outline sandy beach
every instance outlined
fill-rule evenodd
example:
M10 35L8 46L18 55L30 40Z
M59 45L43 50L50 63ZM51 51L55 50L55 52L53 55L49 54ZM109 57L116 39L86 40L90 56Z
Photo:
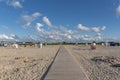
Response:
M90 50L90 46L66 46L66 47L70 53L71 53L78 63L87 77L91 80L120 80L120 47L111 47L101 46L97 46L97 49L95 50Z
M48 65L50 64L59 48L59 46L46 46L41 49L39 48L29 48L25 47L27 48L22 47L17 49L5 47L0 47L0 80L40 80L40 78L45 71Z
M50 64L59 48L59 46L46 46L41 49L39 48L32 48L28 47L24 48L22 47L17 49L11 48L5 47L7 48L0 47L0 80L40 80L40 79L44 73L48 66ZM90 50L90 46L84 46L76 45L78 46L73 45L75 46L65 46L68 51L77 62L80 66L80 67L88 79L93 80L120 80L120 47L113 47L99 46L98 45L96 50Z

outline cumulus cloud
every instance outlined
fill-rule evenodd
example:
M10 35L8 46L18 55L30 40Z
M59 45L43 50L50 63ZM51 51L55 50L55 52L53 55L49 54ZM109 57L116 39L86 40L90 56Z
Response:
M104 27L96 27L90 28L83 26L80 24L76 27L79 27L77 28L83 31L91 32L95 32L95 35L79 35L81 34L78 30L74 30L68 29L67 28L63 26L59 26L56 28L50 28L49 31L45 30L45 27L42 27L43 25L39 23L36 24L36 29L38 33L39 37L38 39L41 41L52 42L64 42L62 41L69 42L73 42L86 41L101 40L102 38L101 33L98 33L99 32L102 30L105 30L106 27L102 26ZM97 36L96 34L97 33Z
M86 35L84 35L81 37L88 38L89 38L89 36L85 34Z
M96 32L97 33L101 31L106 29L106 26L100 27L91 27L91 28L81 25L83 24L78 24L78 26L77 26L79 30L89 32Z
M86 35L86 34L81 36L81 40L86 41L98 41L102 39L102 37L101 33L97 33L97 35Z
M22 8L23 6L22 7L22 2L24 2L24 0L0 0L0 2L4 2L5 3L9 6L11 6L15 8Z
M44 26L40 23L36 23L36 29L39 33L41 31L41 27Z
M68 35L67 37L68 39L72 39L71 35Z
M100 32L100 28L98 27L93 27L91 30L94 32Z
M32 23L33 22L41 16L42 15L38 12L36 12L31 15L26 15L28 14L22 15L22 19L23 27L25 27L25 28L31 25Z
M98 40L102 39L102 34L101 33L97 33L96 38L96 40Z
M107 29L106 28L106 26L104 26L100 29L103 30Z
M86 35L82 35L81 38L81 40L85 41L83 40L87 41L90 41L94 39L93 37L85 34Z
M38 13L40 12L36 12L31 15L35 18L36 18L42 15L43 14Z
M74 34L76 32L73 30L68 29L63 26L61 26L57 29L59 30L63 33L68 34Z
M36 26L36 30L37 30L39 37L38 35L39 39L39 40L49 42L61 42L65 41L69 42L77 40L75 38L76 32L73 30L67 29L66 27L62 26L60 26L56 28L50 28L50 30L48 31L45 30L44 27L40 27L43 26L41 24L37 24ZM76 38L78 38L77 36Z
M22 18L24 26L23 24L24 27L30 26L33 20L33 18L31 16L27 15L23 15Z
M98 36L96 40L101 40L103 38L100 36Z
M101 33L97 33L97 36L101 36Z
M120 5L116 8L116 12L117 16L120 16Z
M15 39L11 36L8 36L4 34L0 34L0 40L12 40Z
M87 31L91 30L87 27L82 25L83 24L78 24L77 28L78 26L78 30L79 29L83 31Z
M49 19L45 16L44 18L43 16L43 21L48 27L52 27L52 25Z
M22 8L23 7L19 1L13 1L9 4L12 6L16 8Z

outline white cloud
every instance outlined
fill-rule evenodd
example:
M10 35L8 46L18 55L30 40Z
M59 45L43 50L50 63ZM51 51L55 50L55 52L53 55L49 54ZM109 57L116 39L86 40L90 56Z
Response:
M84 34L86 35L82 35L81 38L82 40L89 41L93 40L95 39L91 36Z
M40 23L39 25L37 24L38 27L35 27L39 29L36 29L38 33L39 37L39 40L50 42L59 42L66 41L71 42L69 41L74 41L74 38L72 37L74 37L76 33L75 34L74 30L71 30L66 28L62 26L60 26L56 28L50 28L50 30L48 31L45 30L43 26L42 29ZM41 32L41 30L42 30L42 31Z
M22 18L24 26L23 24L24 27L30 26L31 22L32 24L33 18L31 16L27 15L23 15Z
M15 8L22 8L23 6L22 7L22 2L24 2L24 0L0 0L0 2L4 2L5 3L9 6L11 6Z
M45 16L44 18L43 16L43 20L45 24L49 27L52 27L52 25L49 19Z
M22 19L23 27L25 27L25 28L31 25L32 23L33 22L41 16L42 15L38 12L36 12L31 15L22 15Z
M49 35L49 39L50 38L54 39L54 36L53 35Z
M87 41L98 41L102 39L102 37L101 33L97 33L97 35L93 36L95 35L82 35L81 38L84 42L84 40Z
M15 39L11 36L8 36L4 34L0 34L0 40L12 40Z
M48 31L45 30L43 26L41 29L42 24L37 24L38 27L36 27L39 35L39 39L42 41L51 42L63 42L64 41L69 42L73 42L86 41L101 40L102 39L101 34L102 33L97 33L97 35L81 35L79 34L81 33L76 30L67 29L66 27L62 26L60 26L56 28L50 28L50 30ZM92 32L100 32L100 31L102 27L100 28L96 27L90 28L85 27L88 29L83 29L82 27L82 30ZM80 25L79 25L80 27L82 26Z
M101 33L97 33L97 36L101 36Z
M71 30L66 28L62 26L60 26L58 30L62 31L62 33L69 34L74 34L74 30Z
M72 34L75 32L71 30L68 30L67 33Z
M41 27L44 26L40 23L36 23L36 28L39 33L41 31Z
M22 8L23 7L19 1L17 1L13 0L10 4L12 6L16 8Z
M103 37L99 36L98 35L97 40L101 40L102 38Z
M38 12L36 12L31 15L35 18L37 18L42 15Z
M91 30L94 32L100 32L100 28L98 27L93 27Z
M85 31L88 32L97 32L97 33L101 31L101 30L105 30L106 28L106 26L100 27L94 27L90 28L82 25L83 24L78 24L78 26L77 26L79 30Z
M2 37L0 37L0 39L8 40L9 39L16 41L16 40L19 41L33 41L48 42L64 42L62 41L69 42L74 42L89 41L98 40L102 39L101 34L102 33L98 33L95 35L81 35L79 34L81 33L76 30L67 29L67 28L63 26L59 26L58 28L51 28L48 30L44 29L46 28L42 26L44 25L40 23L36 23L35 28L37 33L35 33L35 34L22 37L17 37L16 35L12 35L14 34L7 36L9 35L2 35Z
M120 5L116 8L116 12L117 16L120 16Z
M67 37L68 39L72 39L71 35L68 35Z
M106 26L104 26L100 29L103 30L107 29L106 28Z
M82 25L83 24L78 24L77 28L78 26L78 30L79 29L83 31L87 31L91 30L87 27Z
M102 40L102 34L101 33L97 33L96 39L100 40L101 38Z
M82 36L85 38L89 38L89 36L85 34L85 35Z
M102 34L100 33L96 33L98 34L94 36L94 40L97 41L98 41L102 39Z

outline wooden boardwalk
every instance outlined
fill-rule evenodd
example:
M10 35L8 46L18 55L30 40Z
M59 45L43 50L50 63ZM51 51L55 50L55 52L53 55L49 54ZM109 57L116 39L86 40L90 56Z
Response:
M45 74L43 79L40 80L87 80L86 76L84 74L81 69L79 64L77 64L73 58L65 48L66 47L62 46L59 51L58 54L55 59L52 65L49 70L46 74L46 76Z

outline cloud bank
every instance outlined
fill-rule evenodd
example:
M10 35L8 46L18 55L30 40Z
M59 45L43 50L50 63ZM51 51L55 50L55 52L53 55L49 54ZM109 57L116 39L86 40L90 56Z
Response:
M14 36L10 35L8 36L4 34L0 34L0 40L13 40L14 38Z
M78 24L76 28L76 26L72 26L75 28L73 29L69 29L68 27L64 26L60 25L62 26L57 26L51 23L50 19L46 16L42 16L42 14L38 12L35 12L31 14L23 14L21 17L22 25L24 28L22 29L26 28L29 28L34 29L34 32L31 32L30 31L30 35L26 36L20 36L22 37L15 35L9 35L1 34L0 36L0 40L5 40L22 41L28 41L45 42L81 42L86 41L101 40L102 38L102 31L106 30L106 26L98 27L91 27L85 26L81 24ZM91 33L92 33L92 35L88 34ZM86 32L85 33L85 34L82 33ZM31 34L31 33L35 33L33 34ZM31 26L33 27L28 27ZM24 29L26 30L28 29ZM84 32L81 32L82 31Z
M100 27L94 27L90 28L86 26L81 25L83 24L78 24L77 28L82 31L89 32L96 32L97 33L102 31L106 29L106 26Z
M82 30L83 31L89 31L91 30L87 27L82 25L83 24L78 24L78 29Z

